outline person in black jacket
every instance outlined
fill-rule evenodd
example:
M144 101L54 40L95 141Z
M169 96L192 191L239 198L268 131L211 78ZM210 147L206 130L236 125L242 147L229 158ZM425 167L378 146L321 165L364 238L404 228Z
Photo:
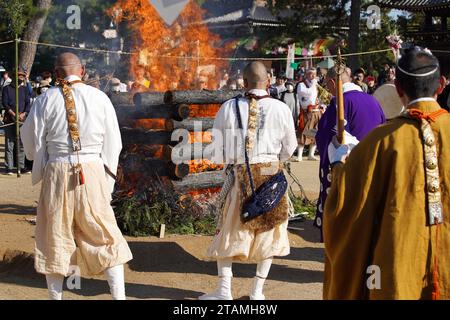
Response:
M15 165L15 153L14 152L15 148L20 147L19 158L19 162L20 168L23 173L29 173L25 168L25 158L22 145L20 142L20 146L17 146L16 137L16 129L14 124L5 128L5 158L6 174L11 175L13 174L13 169ZM16 105L15 80L14 77L12 83L2 89L2 104L5 110L4 123L7 124L13 124L15 121L16 113ZM26 77L26 73L18 71L19 89L19 102L18 106L19 114L19 121L24 122L26 117L30 111L30 95L25 83Z

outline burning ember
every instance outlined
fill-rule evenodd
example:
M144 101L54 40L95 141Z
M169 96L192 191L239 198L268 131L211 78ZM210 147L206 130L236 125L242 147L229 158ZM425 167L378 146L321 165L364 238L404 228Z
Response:
M199 200L199 198L217 195L220 192L221 188L222 187L217 187L215 188L209 188L194 190L189 191L186 193L194 198L194 199ZM208 200L207 198L206 201Z
M111 16L115 16L116 22L127 21L135 36L135 51L140 52L131 57L131 71L139 84L135 88L136 92L151 90L156 91L196 89L212 89L217 87L216 70L226 69L226 62L210 59L227 54L228 48L219 48L214 46L221 38L210 33L206 25L201 23L203 11L194 1L190 1L181 14L172 26L167 26L148 0L119 0L109 11ZM114 15L113 11L120 13Z
M212 141L212 133L210 132L190 132L189 139L189 143L211 143Z
M192 105L188 108L190 109L189 117L194 118L199 118L203 117L208 118L214 118L219 110L220 106L221 105L217 105L213 104L215 105Z
M214 171L223 169L224 166L222 164L220 165L216 164L209 160L193 160L189 162L189 169L190 173L198 173L208 171Z
M172 126L164 119L139 119L135 121L134 126L136 128L140 128L148 130L170 130L170 126ZM173 129L173 124L172 127Z

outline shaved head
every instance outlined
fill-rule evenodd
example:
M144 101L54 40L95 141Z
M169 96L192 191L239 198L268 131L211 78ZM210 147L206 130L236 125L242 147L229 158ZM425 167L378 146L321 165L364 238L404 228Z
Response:
M267 89L268 82L269 80L267 70L265 66L261 61L255 61L250 63L245 67L243 76L245 85L247 89Z
M71 75L82 77L84 73L84 68L78 56L74 54L69 52L61 53L57 58L55 62L55 68L58 78L64 78Z
M341 75L341 80L342 78L343 83L350 82L351 82L351 78L352 72L350 68L348 67L341 67L340 71ZM330 79L335 79L337 75L336 73L336 69L334 68L330 68L327 73L327 77L332 78ZM344 70L341 69L344 68Z

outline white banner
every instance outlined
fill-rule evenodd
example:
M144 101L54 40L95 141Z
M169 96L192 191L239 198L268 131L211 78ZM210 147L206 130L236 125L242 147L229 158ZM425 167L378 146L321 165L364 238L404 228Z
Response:
M295 44L290 44L292 45L288 45L287 66L286 64L286 77L289 79L294 79L294 74L295 70L290 66L295 62Z

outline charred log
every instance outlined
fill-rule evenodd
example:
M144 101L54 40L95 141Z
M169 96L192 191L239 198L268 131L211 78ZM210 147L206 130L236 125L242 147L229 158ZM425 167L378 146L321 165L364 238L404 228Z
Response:
M154 105L150 106L137 107L117 106L116 111L118 117L123 119L127 118L134 119L173 119L177 121L181 121L189 117L189 106L185 105L177 105L173 106L165 105Z
M122 141L124 145L129 144L145 144L164 145L169 144L174 145L179 142L172 142L171 139L172 132L151 130L147 131L140 129L125 128L121 128Z
M145 92L141 93L136 93L134 96L133 101L134 99L134 104L138 107L156 105L160 105L164 104L164 93L158 92Z
M190 131L206 131L213 128L214 120L215 119L207 118L189 118L191 119L186 119L182 121L174 121L174 129L184 129Z
M120 107L126 107L131 108L129 107L134 107L133 97L133 93L109 93L108 95L112 103L116 109Z
M147 175L152 176L167 176L173 179L181 179L189 174L189 166L186 164L180 164L176 165L172 163L157 159L147 158L140 155L128 155L122 159L121 164L124 169L125 174L127 173L138 172L145 176Z
M223 183L222 171L214 171L210 172L206 172L195 174L191 174L187 176L180 181L172 181L175 190L179 192L185 192L191 190L204 189L208 188L221 187Z
M167 91L164 96L164 102L168 104L220 104L239 95L244 93L243 91L233 90L226 91L222 90L216 90L212 91L208 90L195 90L193 91Z

